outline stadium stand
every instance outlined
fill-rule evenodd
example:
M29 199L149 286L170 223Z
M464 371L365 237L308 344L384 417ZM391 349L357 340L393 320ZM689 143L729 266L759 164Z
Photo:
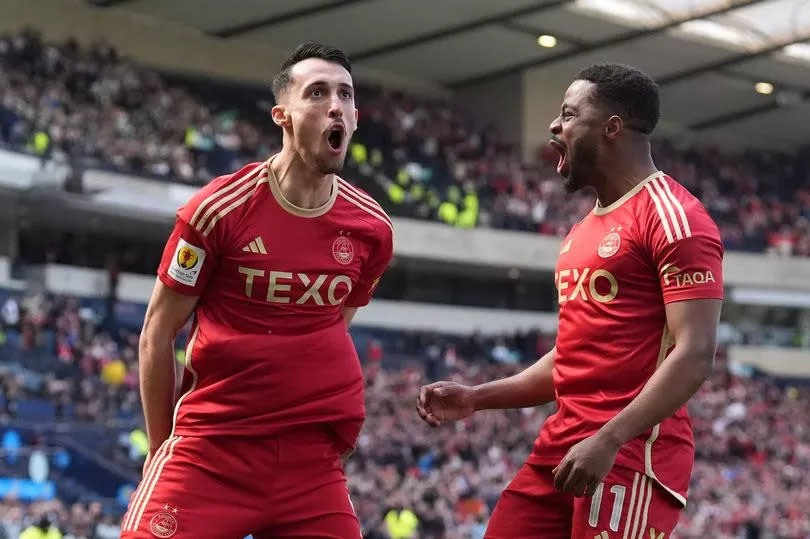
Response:
M93 166L199 184L251 160L262 159L280 146L279 136L265 116L272 103L266 90L162 75L121 58L110 45L98 45L83 51L74 41L61 44L45 43L33 30L0 39L0 63L5 75L0 81L0 140L9 147L66 160L78 169ZM565 196L555 174L556 153L546 147L539 148L534 163L523 163L512 145L504 143L491 125L479 124L450 104L370 87L360 89L360 128L351 147L347 177L378 196L392 214L440 221L463 228L484 226L561 236L594 205L593 195ZM662 141L653 151L659 165L698 195L720 226L727 248L755 252L769 251L785 255L810 256L810 168L806 159L761 151L732 156L715 150L679 148Z
M428 379L447 378L471 384L515 373L553 344L553 335L531 332L517 335L460 337L417 332L393 332L360 328L352 330L365 366L368 416L357 450L346 466L354 501L368 537L480 537L500 490L525 459L537 430L552 408L482 413L460 425L426 430L412 410L415 392ZM728 538L744 536L801 538L810 533L806 511L810 490L801 477L810 464L810 430L793 420L810 408L808 387L781 382L735 368L720 351L715 376L690 403L698 455L689 505L676 536L683 539ZM18 359L18 368L0 373L4 420L36 419L101 424L117 433L106 457L137 475L144 453L138 448L139 404L137 390L136 334L124 327L104 326L100 313L74 298L28 295L5 299L3 313L19 313L4 320L2 354ZM79 496L73 500L23 504L11 498L0 505L0 517L8 537L45 516L69 537L112 537L123 506L113 503L105 506Z

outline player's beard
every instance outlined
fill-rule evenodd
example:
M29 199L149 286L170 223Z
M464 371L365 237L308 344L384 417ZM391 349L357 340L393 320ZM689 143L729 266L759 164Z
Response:
M584 138L569 147L567 156L569 169L568 174L565 178L563 184L564 189L569 193L573 193L589 185L588 178L592 176L596 167L597 157L597 146L595 137L590 138Z
M316 156L316 166L318 171L322 174L335 174L341 171L345 162L345 152L338 156L332 155L323 155L321 154Z

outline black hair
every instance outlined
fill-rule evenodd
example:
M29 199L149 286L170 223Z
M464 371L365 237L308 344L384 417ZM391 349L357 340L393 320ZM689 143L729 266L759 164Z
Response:
M626 127L649 135L653 132L658 122L660 114L660 102L658 85L649 75L631 66L620 64L596 64L583 69L576 75L576 80L585 80L594 84L594 96L600 105L608 109L610 113L621 116Z
M318 58L330 62L338 64L351 73L351 65L345 53L341 50L331 46L310 42L306 42L299 45L296 49L283 63L280 71L274 78L272 84L272 91L277 102L279 97L288 87L292 81L290 74L291 68L296 64L304 60L311 58Z

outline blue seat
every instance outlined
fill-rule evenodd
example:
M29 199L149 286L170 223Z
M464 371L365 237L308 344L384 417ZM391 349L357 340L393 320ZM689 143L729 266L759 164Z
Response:
M22 399L18 401L16 413L17 417L22 420L42 422L46 421L53 420L55 416L55 407L50 401L43 399Z

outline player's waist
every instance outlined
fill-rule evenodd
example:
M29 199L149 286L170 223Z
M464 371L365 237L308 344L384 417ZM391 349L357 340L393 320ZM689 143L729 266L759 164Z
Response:
M191 409L185 414L181 414L174 428L174 435L216 439L251 440L255 443L272 443L288 447L295 447L299 456L320 454L339 456L354 447L363 423L363 418L349 418L340 421L318 416L303 417L291 416L269 420L265 417L248 417L227 421L200 421Z
M542 427L535 444L535 451L554 458L563 456L571 446L595 434L623 408L617 408L610 412L602 410L598 413L584 409L573 408L569 405L559 407L558 412L549 417ZM622 446L622 452L643 457L645 445L654 443L658 445L681 446L692 452L694 445L691 422L684 406L677 412L654 427L640 434Z
M344 323L333 325L320 330L303 333L276 333L272 330L268 330L264 333L234 331L211 324L207 325L201 321L199 334L193 343L192 351L193 356L192 360L240 361L288 360L293 357L348 359L356 360L356 349Z
M278 313L271 316L256 316L241 320L238 325L234 325L222 317L220 312L207 305L201 308L202 312L198 320L202 332L207 334L211 337L217 336L221 338L236 339L272 338L282 340L312 339L323 335L347 333L347 326L342 316L300 315L283 313Z

